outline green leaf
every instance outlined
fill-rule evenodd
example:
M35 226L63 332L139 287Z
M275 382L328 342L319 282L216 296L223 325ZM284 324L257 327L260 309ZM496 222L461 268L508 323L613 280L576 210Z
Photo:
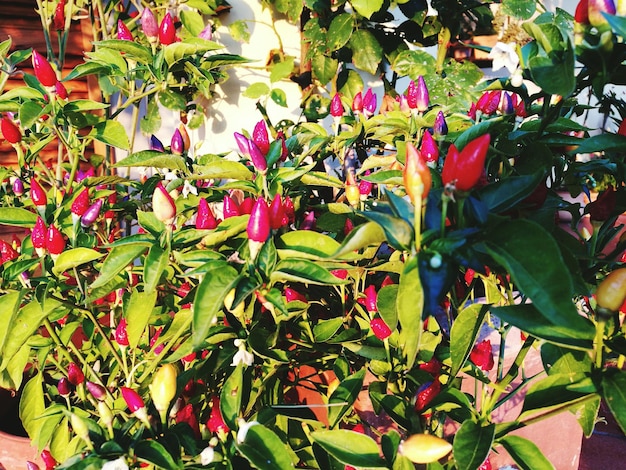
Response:
M145 261L144 268L144 290L149 293L155 291L161 277L168 265L170 253L169 249L165 250L155 243L150 249Z
M222 48L223 46L211 41L195 37L197 38L189 38L182 42L176 42L165 46L164 53L164 58L166 62L170 67L177 62L190 56L197 54L203 54L206 52Z
M578 153L590 153L598 151L608 151L626 152L626 136L606 133L589 137L584 139L576 151Z
M271 66L270 77L270 82L275 83L283 79L288 78L292 75L294 68L294 64L295 58L292 56L287 56L283 61L276 63Z
M247 430L244 441L238 444L237 448L246 459L256 468L263 470L293 470L298 462L298 458L291 448L275 433L266 427L260 424L254 424Z
M554 470L555 468L543 454L537 445L529 440L519 436L509 435L499 441L499 445L500 443L510 455L521 470Z
M325 84L331 81L336 75L339 63L338 60L320 53L314 56L311 61L311 65L314 76L322 83Z
M593 324L581 316L569 325L557 325L553 323L533 305L529 304L515 305L503 307L493 307L490 312L497 316L502 320L513 325L535 337L540 338L552 343L572 348L587 350L592 348L592 344L595 331Z
M339 285L346 284L350 281L339 279L322 266L317 263L303 259L286 259L280 261L276 266L270 277L271 283L282 282L299 282L307 284L330 285Z
M421 49L416 50L406 50L399 53L391 64L391 68L401 76L408 76L415 80L421 75L426 76L434 70L435 66L435 58L429 53Z
M361 29L354 32L350 38L349 45L353 52L353 62L356 67L369 73L375 75L383 56L383 52L382 48L374 36L369 30ZM378 0L373 1L365 0L365 3L370 4L377 3Z
M622 431L626 434L626 373L622 370L609 370L604 373L602 380L602 395Z
M224 261L217 260L210 263L210 268L198 286L193 304L193 339L194 349L198 348L202 345L208 334L208 332L214 319L223 306L225 297L236 284L238 280L238 273L236 269Z
M352 34L355 24L355 20L354 16L348 13L341 13L333 18L328 30L328 41L327 46L331 51L335 51L346 45Z
M127 329L129 345L132 349L136 348L146 327L148 324L157 299L157 291L143 292L133 290L129 299L124 304L124 318L128 321Z
M541 345L541 356L543 364L549 375L560 374L591 373L592 369L592 361L587 351L574 350L549 343L545 343Z
M314 338L316 342L321 343L325 342L331 339L344 323L343 317L338 317L325 320L321 320L314 326L313 330Z
M388 468L386 462L379 456L379 447L373 439L366 435L352 431L346 430L333 430L329 431L315 431L310 434L311 438L333 457L343 464L370 469L373 468Z
M471 351L479 333L489 306L482 304L473 304L468 307L460 311L452 326L450 336L450 357L452 362L452 366L450 376L454 378L463 367Z
M181 9L179 13L181 21L183 25L189 32L193 37L197 37L201 33L205 26L204 21L202 17L199 12L192 10L185 9Z
M135 42L115 39L100 41L93 43L98 48L105 48L117 51L123 52L128 59L133 59L146 64L152 62L152 54L149 49Z
M183 468L182 464L178 464L164 446L155 440L141 440L133 445L134 454L140 461L144 461L152 464L157 468L161 468L167 470L178 470Z
M176 111L185 111L187 103L185 97L180 94L168 89L163 91L159 92L158 97L159 101L162 105L168 109Z
M129 265L148 248L151 244L143 243L135 243L137 244L132 244L113 247L100 269L100 274L89 288L95 289L106 284Z
M0 207L0 224L32 228L35 224L37 220L37 214L34 213L28 210L16 207Z
M268 85L264 83L260 82L256 82L247 87L243 93L243 96L253 99L257 99L270 93L270 89Z
M381 9L383 5L383 0L352 0L350 3L357 13L369 19L373 14Z
M146 113L144 115L141 119L140 123L140 127L142 132L147 135L155 134L161 127L162 121L160 114L160 110L157 101L154 99L149 99L147 105Z
M459 470L473 470L479 467L485 460L488 456L495 436L495 424L482 425L470 420L466 420L461 426L454 437L453 446L453 455Z
M370 246L379 245L386 240L385 234L383 229L377 222L368 222L358 226L353 230L349 234L344 240L336 252L332 254L332 258L337 259L345 255Z
M397 297L399 289L399 285L394 284L390 285L387 285L381 288L378 292L376 303L380 316L393 332L397 327L398 322L397 305Z
M413 242L414 232L413 227L404 220L382 212L366 211L368 212L360 212L361 215L370 220L377 223L383 230L389 244L393 247L399 250L409 250Z
M229 32L235 41L248 43L250 39L250 35L247 24L244 20L239 20L235 21L228 26Z
M203 179L231 179L249 181L253 179L254 175L243 163L218 158L208 162L205 162L201 165L194 165L194 176Z
M282 259L290 257L294 257L305 258L314 260L329 257L338 250L339 244L336 240L324 234L308 230L298 230L284 233L277 241L276 246L279 255Z
M417 256L413 256L407 260L400 278L397 299L397 304L398 320L401 327L398 344L398 349L402 352L406 362L406 370L411 370L415 362L420 345L422 326L422 314L424 307L424 296L418 273L417 260Z
M20 122L23 128L27 129L34 125L37 120L43 112L41 105L33 101L26 101L20 106L19 113Z
M598 414L601 402L601 396L597 395L577 406L572 407L571 411L575 416L583 431L584 435L588 438L592 435L597 422Z
M215 246L228 240L234 237L240 233L246 230L247 223L250 215L244 215L229 218L220 223L216 229L211 233L205 236L202 240L202 244L208 247Z
M104 256L104 254L89 248L79 247L62 252L56 259L52 272L57 276L68 270L98 259Z
M362 389L365 376L366 368L361 368L360 370L342 380L336 389L329 398L328 418L330 427L333 428L337 426L341 420L352 407Z
M180 156L151 150L144 150L130 155L115 163L112 167L145 167L164 168L174 170L186 171L187 169L184 159Z
M521 291L529 297L538 311L556 325L571 327L584 323L572 302L573 290L573 281L570 273L561 256L558 245L549 233L538 224L528 220L518 219L493 226L487 236L487 250L492 257L505 268Z
M602 14L605 17L615 33L616 33L623 38L626 38L626 17L622 16L606 14Z
M529 20L536 11L536 0L503 0L502 5L502 12L503 14L519 18L523 20Z
M14 323L14 319L23 297L26 292L22 290L23 291L9 292L0 297L0 358L7 355L3 352L4 346L9 336ZM1 360L0 365L5 364L5 360Z
M124 127L120 122L108 120L97 124L96 124L90 134L94 139L109 145L123 150L127 150L131 147Z
M34 376L27 382L22 391L22 395L20 399L19 408L19 416L23 426L31 439L36 440L41 430L43 423L40 419L44 412L45 408L45 404L43 388L43 377L41 372Z
M220 396L220 410L225 423L227 424L230 429L235 429L237 426L237 419L240 413L243 390L243 364L239 363L232 371L232 372L226 379L222 388Z
M287 107L287 98L286 93L281 89L275 88L271 90L270 94L270 98L277 104L282 107Z
M486 186L479 191L480 200L488 207L490 212L501 213L510 209L532 193L544 177L544 173L536 173L532 175L515 176L507 178Z
M523 419L541 412L557 409L567 410L565 409L577 406L581 403L597 393L598 391L591 378L585 374L579 373L573 374L557 374L546 377L532 383L527 392L524 402L522 412L519 419Z

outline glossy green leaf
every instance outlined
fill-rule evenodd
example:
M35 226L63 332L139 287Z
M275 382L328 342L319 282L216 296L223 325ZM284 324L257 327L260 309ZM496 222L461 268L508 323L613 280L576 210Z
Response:
M299 282L307 284L330 285L337 285L346 284L350 281L339 279L322 266L315 262L303 259L283 259L277 264L275 269L272 273L270 279L273 284L277 282Z
M144 263L144 290L149 293L155 291L161 277L168 265L170 253L170 249L164 249L155 244L150 247L150 249Z
M32 228L35 224L37 220L37 214L34 213L28 210L16 207L0 207L0 224Z
M414 80L416 80L420 75L427 76L435 67L435 59L432 54L429 53L424 50L419 49L417 50L409 50L401 51L395 58L391 65L392 69L400 75L403 76L407 76Z
M503 0L502 5L502 12L506 15L513 16L521 19L526 20L530 19L535 12L537 7L535 0Z
M31 439L37 439L44 421L40 419L45 409L45 403L43 387L43 377L41 372L32 377L26 384L23 389L19 405L19 415L21 422Z
M344 319L341 317L338 317L325 320L321 320L314 326L313 330L315 341L319 343L326 342L335 335L344 322Z
M186 165L184 160L181 156L149 150L146 150L134 153L122 159L114 164L113 167L147 167L162 168L174 170L186 171Z
M198 286L193 304L193 340L194 348L199 348L206 338L212 323L223 306L225 297L236 285L238 278L238 271L226 262L217 260L211 263L211 266Z
M274 432L261 424L255 424L248 429L245 435L245 439L241 442L237 444L237 448L242 455L256 468L262 470L290 470L294 468L298 462L298 458L291 448Z
M397 307L398 319L401 329L397 348L401 351L406 362L406 369L410 370L414 365L420 345L422 326L422 314L424 306L424 296L418 273L417 262L417 256L412 256L406 263L400 278L397 299Z
M489 208L490 212L501 213L510 209L516 204L531 194L545 176L541 173L537 173L532 175L526 175L511 177L507 178L486 186L479 191L480 200Z
M245 89L242 96L253 99L257 99L270 93L270 87L265 83L261 82L257 82L252 84Z
M294 62L295 58L291 56L287 56L283 61L276 63L271 66L270 75L270 82L275 83L279 81L290 77L294 71Z
M68 270L101 258L104 254L90 248L78 247L80 248L75 248L62 252L56 259L53 269L53 273L58 276L60 274Z
M510 455L521 470L554 470L555 468L536 445L531 441L522 437L513 435L509 435L498 441Z
M338 259L347 254L371 246L379 245L386 240L385 233L381 225L375 222L368 222L358 226L350 232L336 252L332 253L332 258Z
M383 57L383 51L381 46L371 32L365 29L359 29L353 33L349 41L349 45L353 53L353 64L360 69L372 74L376 74L379 65ZM373 1L365 0L365 3L372 4L377 2L378 0Z
M108 120L97 124L96 124L90 134L95 140L102 142L106 144L123 150L127 150L131 147L127 136L125 127L120 122Z
M311 438L333 457L345 465L350 465L358 468L360 467L369 469L374 468L387 468L386 462L379 456L379 447L373 439L363 434L347 430L335 430L327 431L316 431L311 433Z
M626 38L626 17L616 15L604 14L603 16L605 17L615 33L616 33L623 38Z
M0 357L7 357L3 352L4 346L9 336L13 323L13 319L15 316L22 300L23 296L26 292L23 290L10 292L0 296ZM4 364L4 361L0 361L0 365Z
M622 370L610 370L604 373L602 380L602 395L622 431L626 434L626 373Z
M222 48L222 46L217 43L199 38L189 38L182 42L177 42L167 45L164 49L164 58L167 64L171 66L177 62L196 54L203 54L206 52Z
M541 345L541 356L543 364L549 375L560 374L591 373L592 369L592 361L587 351L574 350L549 343L545 343Z
M113 247L100 269L100 274L92 284L89 289L95 289L106 284L114 278L118 274L128 266L147 249L151 245L143 243L132 244Z
M383 0L352 0L350 3L357 13L369 19L373 14L381 9L383 5Z
M144 46L132 41L113 39L101 41L93 43L98 48L106 48L122 52L130 58L145 63L150 63L152 60L152 54L150 50Z
M338 63L337 59L323 55L324 54L317 54L312 58L311 62L312 70L315 76L322 83L327 83L331 81L336 75L339 63Z
M20 106L19 111L19 117L21 126L25 129L27 129L34 125L37 120L41 115L43 113L43 109L40 104L33 101L26 101Z
M398 322L397 303L397 299L399 288L398 284L383 286L378 292L377 296L376 305L379 313L381 317L393 332L397 327Z
M370 220L377 223L383 230L389 244L396 249L401 250L408 250L412 246L414 235L413 227L405 221L401 219L385 213L369 211L367 212L362 212L361 215Z
M346 45L351 35L355 25L355 21L354 16L348 13L341 13L333 18L328 30L328 47L331 51L335 51Z
M458 430L454 438L453 445L453 455L459 470L473 470L479 467L488 456L494 440L495 432L495 424L489 424L483 425L467 419Z
M582 429L585 437L589 438L593 434L595 426L596 426L601 402L601 395L596 395L577 406L572 406L571 411L576 418Z
M557 243L548 232L536 223L522 219L518 219L499 224L492 227L487 235L487 248L490 255L505 268L521 291L531 299L538 311L556 325L567 327L574 327L581 324L582 320L572 301L573 291L573 283L571 275L561 256ZM551 269L544 269L549 265Z
M279 255L282 259L290 257L297 257L310 259L314 260L329 257L337 251L340 245L336 240L324 234L308 230L299 230L284 233L277 241L276 245Z
M233 368L231 373L226 379L220 393L220 409L223 418L228 427L235 430L237 426L237 418L239 417L241 408L243 388L243 364L241 362Z
M136 348L147 325L148 325L152 311L156 303L157 295L157 291L153 290L149 292L133 290L129 299L124 304L124 316L128 322L127 327L129 346L132 348Z
M273 88L270 93L270 98L278 105L282 107L287 107L287 96L283 89Z
M220 223L216 229L211 233L205 236L202 240L202 244L208 247L213 247L228 240L245 231L249 217L249 215L243 215L229 218Z
M201 14L197 11L192 10L188 9L182 9L179 13L181 22L186 30L188 30L191 36L197 37L201 33L205 26L205 24ZM197 7L189 5L193 8Z
M592 323L588 320L581 316L574 324L565 326L561 325L556 325L543 315L531 304L515 305L503 307L496 307L492 308L491 313L497 316L502 320L513 325L526 332L534 336L558 345L584 350L591 349L595 330Z
M626 152L626 136L615 134L606 133L604 134L595 135L584 139L576 151L578 153L590 153L600 151L610 152L614 151L619 152Z
M489 307L488 305L480 304L473 304L468 307L460 311L452 326L450 336L450 357L452 362L452 366L450 376L454 378L463 367L471 351L482 326Z
M557 374L546 377L532 383L527 392L520 419L533 415L540 411L546 411L558 408L566 409L573 406L577 406L583 401L596 394L598 391L591 378L585 374L579 373L573 374Z
M360 370L342 380L336 389L329 398L328 418L330 427L333 428L337 426L341 420L352 407L362 389L366 372L365 368L361 368Z
M153 464L156 468L160 468L166 470L178 470L183 468L182 464L177 463L169 452L166 447L154 440L141 440L133 445L134 454L138 460Z
M194 166L194 177L201 179L232 179L250 181L254 178L254 174L242 163L228 160L221 158L216 158L211 161L204 163L201 165Z

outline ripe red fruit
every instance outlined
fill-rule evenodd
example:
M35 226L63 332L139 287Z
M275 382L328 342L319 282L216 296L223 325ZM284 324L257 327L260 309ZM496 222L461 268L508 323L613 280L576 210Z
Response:
M370 327L375 336L379 339L383 340L389 337L393 333L389 327L382 318L375 318L370 321Z
M89 192L88 188L84 188L76 197L72 203L71 208L72 213L79 217L82 216L86 212L90 205L89 200Z
M17 144L22 140L22 136L21 132L19 128L11 119L4 115L0 123L2 134L7 141L12 144Z
M45 86L50 87L54 86L58 80L55 72L48 60L40 54L37 51L33 50L32 55L32 63L34 70L35 75L41 84Z
M473 363L478 367L485 371L491 370L495 366L490 340L484 340L475 346L470 354L469 360Z
M70 383L76 386L84 382L85 378L84 374L79 366L75 363L70 363L68 367L68 379Z
M168 45L176 42L176 32L174 23L171 16L168 12L160 23L158 36L160 43L164 45Z
M418 390L416 399L415 410L419 412L425 409L433 399L441 390L441 384L439 378L435 378L432 382L429 382L421 386Z
M48 228L46 235L46 248L51 255L57 255L63 252L65 248L65 240L62 234L54 224L51 224Z

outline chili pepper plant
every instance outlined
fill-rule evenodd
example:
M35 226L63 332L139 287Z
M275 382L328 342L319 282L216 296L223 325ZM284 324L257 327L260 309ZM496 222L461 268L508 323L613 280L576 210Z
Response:
M261 99L258 123L233 135L219 135L223 154L201 154L189 145L188 132L203 119L200 105L229 66L240 67L244 58L221 51L203 17L212 7L171 11L159 2L135 13L107 2L43 2L41 13L62 40L78 7L109 16L90 51L68 78L94 76L99 80L103 101L75 100L63 90L53 50L9 52L10 39L0 45L3 67L17 68L32 59L35 75L24 75L24 86L0 94L1 132L19 157L19 168L3 168L0 223L28 230L24 237L0 242L0 384L21 392L20 418L34 445L44 452L47 468L311 468L466 469L489 468L489 453L503 448L524 468L553 468L534 442L509 433L559 413L574 412L586 436L592 433L602 398L623 430L626 426L624 355L625 246L617 219L626 209L624 103L606 88L624 77L626 19L596 2L581 2L575 18L562 11L532 17L515 9L529 40L512 51L518 62L511 77L483 80L480 68L417 49L384 58L396 74L383 91L364 87L361 79L327 85L319 76L302 119L294 121L268 115ZM149 110L140 128L149 135L157 131L159 106L182 112L169 143L152 137L150 148L135 148L133 132L117 121L123 108L137 109L144 102ZM601 133L584 122L590 92L610 117ZM365 25L375 12L339 1L342 24ZM523 395L520 414L508 422L496 421L498 407ZM525 357L537 348L546 367L537 377L524 374ZM95 141L130 153L118 161L91 151ZM565 190L575 196L601 188L599 199L585 207L562 196ZM41 149L56 141L60 156L53 166L40 160ZM522 335L521 343L505 366L506 343ZM149 169L136 179L124 176L128 168ZM441 20L424 12L423 29ZM458 93L458 71L463 70L465 89ZM363 412L362 401L387 425ZM480 333L486 324L494 333L486 339ZM442 38L455 33L446 22Z

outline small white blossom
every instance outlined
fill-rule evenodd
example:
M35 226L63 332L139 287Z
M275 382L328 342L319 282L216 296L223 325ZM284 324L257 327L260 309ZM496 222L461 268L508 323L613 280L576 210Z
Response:
M102 467L102 470L129 470L129 466L128 466L124 457L122 456L115 460L106 462Z
M212 446L208 446L204 449L203 449L200 455L201 465L205 466L208 465L214 461L215 453L214 449Z
M515 72L519 64L519 56L517 55L515 42L506 44L498 41L489 52L488 57L492 59L492 68L494 72L504 67L506 67L511 74Z
M245 343L242 339L234 339L235 346L239 348L233 357L232 361L231 366L236 366L241 363L247 366L251 366L254 362L254 355L246 350Z
M184 198L187 198L190 193L191 193L197 196L198 194L198 189L187 180L185 180L184 185L182 190L182 194Z
M523 83L523 74L521 69L517 68L512 74L510 78L511 85L514 87L520 87Z
M238 423L238 430L236 438L238 444L240 444L244 442L248 431L252 426L260 424L258 421L253 421L247 422L243 419L239 419L237 425Z

